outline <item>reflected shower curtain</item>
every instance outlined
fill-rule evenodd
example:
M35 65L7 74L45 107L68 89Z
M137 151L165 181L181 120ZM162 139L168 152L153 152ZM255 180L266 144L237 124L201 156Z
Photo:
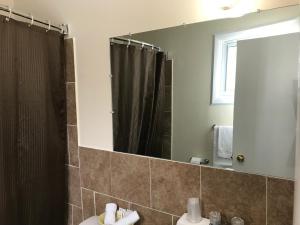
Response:
M65 168L66 131L65 86L63 54L63 36L57 32L51 31L46 33L44 29L34 26L30 28L26 24L12 20L3 23L4 17L0 15L0 225L64 225L66 195Z
M127 47L127 45L115 43L111 43L111 66L112 78L113 122L114 149L115 151L131 153L143 155L161 157L162 151L163 116L165 92L165 70L166 56L163 52L131 45Z

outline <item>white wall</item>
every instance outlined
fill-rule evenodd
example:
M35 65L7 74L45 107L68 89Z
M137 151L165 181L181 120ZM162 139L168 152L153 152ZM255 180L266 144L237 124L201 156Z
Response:
M87 1L81 0L15 0L15 8L42 18L49 19L56 22L62 22L70 24L71 31L71 35L76 38L77 76L78 111L79 133L79 141L81 146L93 147L112 150L112 126L110 110L111 106L110 81L108 77L109 71L109 57L108 38L113 36L150 30L178 25L184 23L198 22L203 20L227 16L209 0L128 0L91 0ZM257 8L273 7L289 4L294 4L299 0L287 0L283 1L273 0L258 0L254 1L240 0L246 4L241 7L244 11L252 11Z
M14 0L0 0L0 4L4 4L2 5L13 7L14 5Z

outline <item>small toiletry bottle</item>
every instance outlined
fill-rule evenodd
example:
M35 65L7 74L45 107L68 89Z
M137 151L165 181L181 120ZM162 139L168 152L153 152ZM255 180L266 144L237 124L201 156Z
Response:
M231 225L244 225L244 220L238 217L233 217L231 220Z
M214 211L213 211L209 213L210 225L221 225L221 216L220 212Z

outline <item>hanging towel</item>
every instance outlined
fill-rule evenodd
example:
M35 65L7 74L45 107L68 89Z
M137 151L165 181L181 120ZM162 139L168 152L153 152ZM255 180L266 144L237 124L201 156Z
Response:
M231 159L233 154L232 147L233 131L233 127L231 126L219 126L217 127L218 131L217 151L218 158L219 157L227 159Z

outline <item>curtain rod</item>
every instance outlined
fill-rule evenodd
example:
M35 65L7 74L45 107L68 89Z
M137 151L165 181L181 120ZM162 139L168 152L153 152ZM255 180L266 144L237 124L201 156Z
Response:
M161 51L161 48L153 45L154 44L145 43L147 42L142 42L137 40L124 38L118 37L113 37L115 38L110 38L110 42L120 41L122 42L126 42L128 46L129 45L132 43L141 45L143 46L141 47L146 46L150 47L159 51Z
M67 34L69 33L69 29L67 24L62 24L58 26L54 25L52 25L50 21L48 22L44 22L40 20L36 19L32 16L25 15L21 13L17 12L14 10L13 10L8 6L1 5L3 6L1 6L0 7L0 11L3 11L9 13L9 14L7 18L11 19L10 18L12 14L13 15L27 19L31 21L30 25L34 24L32 23L37 23L41 25L47 26L48 28L48 30L54 29L61 32L63 34Z

